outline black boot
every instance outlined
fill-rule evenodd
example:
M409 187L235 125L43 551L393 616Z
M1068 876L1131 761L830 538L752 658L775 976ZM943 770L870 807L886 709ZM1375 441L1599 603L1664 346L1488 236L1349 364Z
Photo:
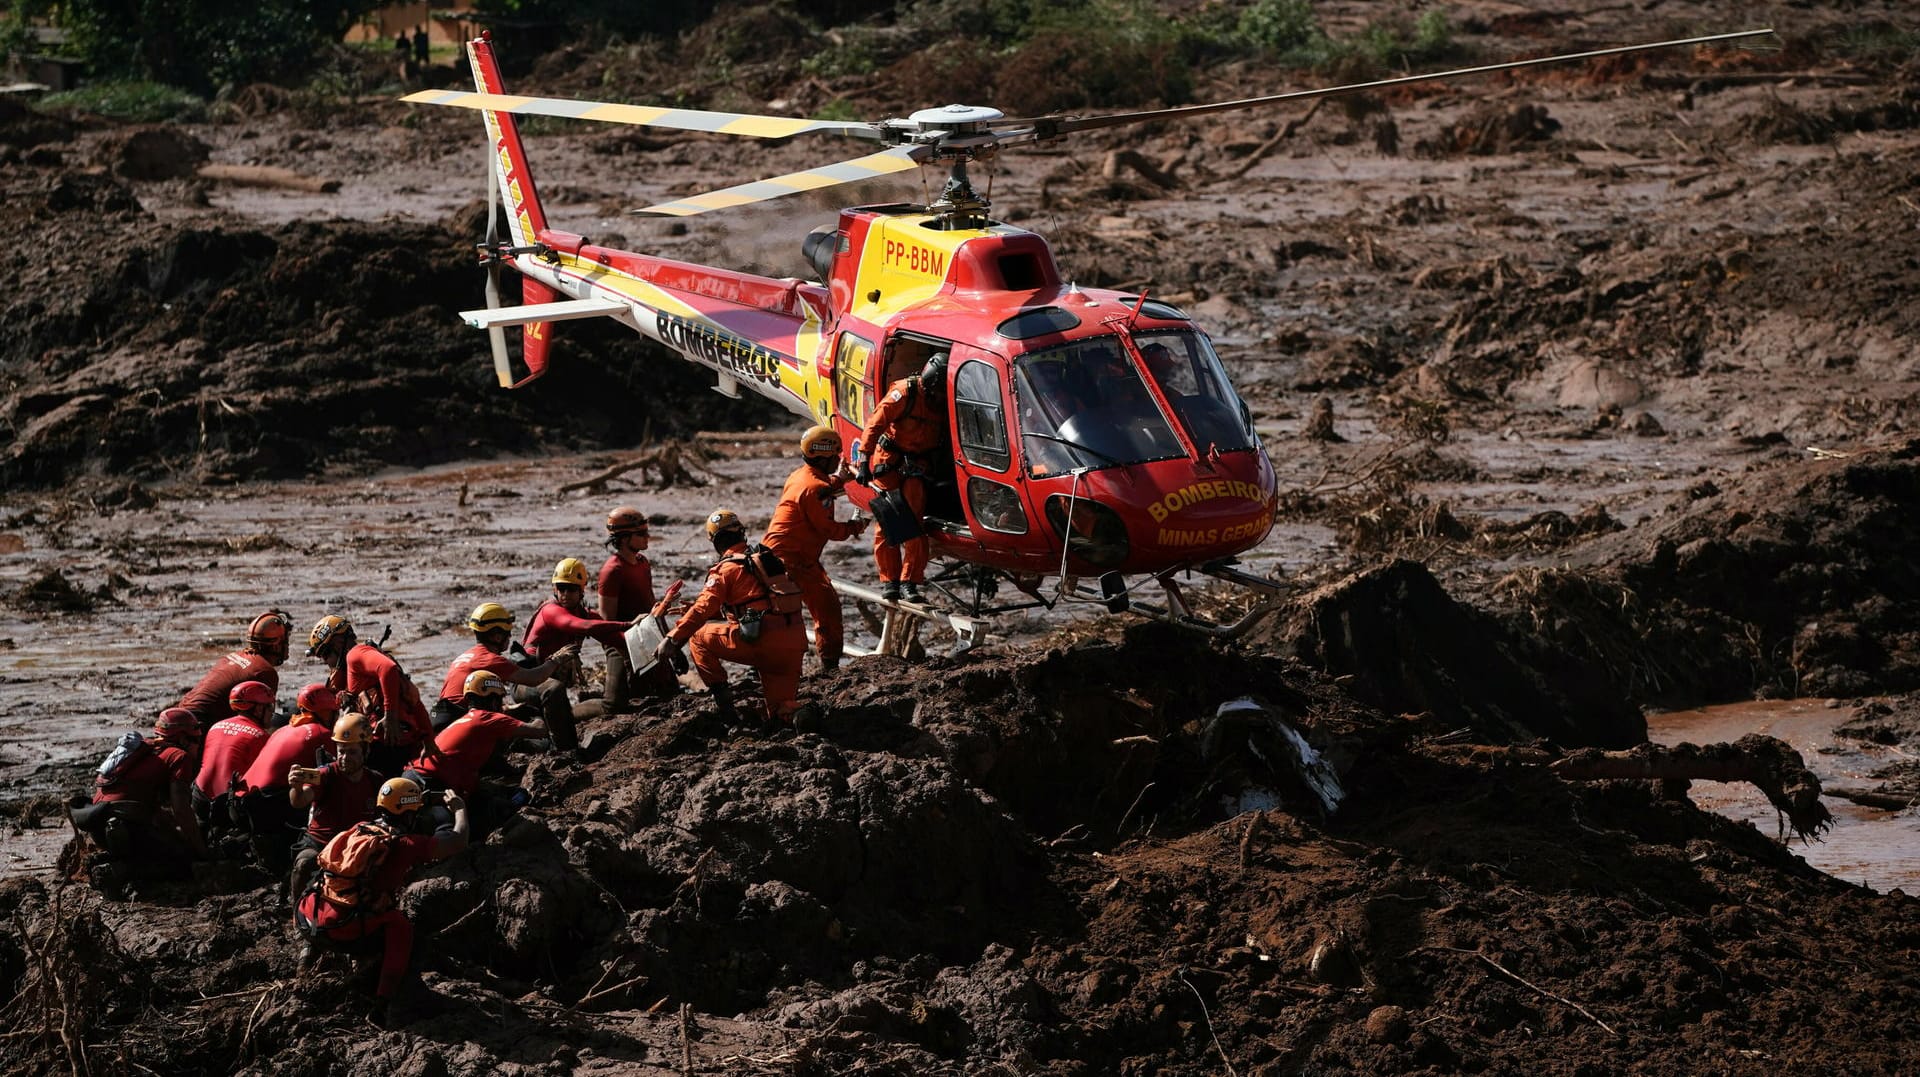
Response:
M903 597L905 602L918 604L925 602L919 584L914 582L908 582L903 585Z
M902 588L900 583L896 581L885 581L882 590L882 599L891 602L898 602L902 596Z
M739 715L735 706L731 685L724 682L712 687L711 690L717 714L722 721L731 726L739 723Z

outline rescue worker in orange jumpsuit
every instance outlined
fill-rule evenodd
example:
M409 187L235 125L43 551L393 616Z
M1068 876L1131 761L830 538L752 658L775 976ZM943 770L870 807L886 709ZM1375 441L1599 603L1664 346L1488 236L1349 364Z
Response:
M566 650L571 668L537 689L543 699L555 685L565 703L565 688L578 677L577 645L589 636L608 646L624 646L625 622L601 619L583 600L589 572L580 559L568 557L557 563L552 578L553 598L537 607L521 644L536 661L554 658ZM580 747L571 705L548 707L544 713L555 745L565 750Z
M246 820L256 858L273 873L286 872L292 855L296 814L290 800L290 772L292 768L313 768L322 747L328 742L338 709L336 694L324 684L310 684L299 691L289 724L272 732L242 777L236 803L239 815Z
M820 561L827 541L852 539L865 531L868 521L859 517L846 521L835 520L833 501L841 492L848 477L841 469L843 444L839 434L828 426L814 426L800 440L801 465L789 475L762 544L780 558L794 582L800 586L806 606L813 619L815 648L823 671L836 670L845 648L841 601Z
M325 888L316 888L300 895L296 909L298 920L311 939L350 944L361 943L378 936L382 944L382 958L372 1020L381 1026L404 1018L392 1009L410 964L414 931L412 923L396 905L397 896L416 868L457 855L468 847L469 827L465 803L457 793L446 793L442 804L453 814L453 827L428 834L409 834L410 824L427 799L418 783L404 777L387 780L378 791L376 816L368 825L375 827L387 849L350 888L353 904L339 905Z
M420 695L397 661L373 642L358 641L353 626L343 618L330 615L321 619L310 633L308 655L320 658L331 670L327 684L337 692L353 693L358 699L358 709L374 722L374 742L368 752L368 764L383 773L397 773L410 764L416 754L434 752L430 719Z
M715 509L706 522L707 534L719 558L710 570L701 593L654 652L655 660L670 661L673 652L687 645L693 666L712 691L721 719L732 722L738 718L724 660L751 666L759 673L768 721L789 722L795 710L806 641L798 592L784 598L774 593L773 577L791 583L777 557L748 547L744 525L731 509ZM791 613L775 609L776 605L792 605Z
M177 704L193 713L204 730L233 713L229 706L229 695L237 684L256 680L276 694L279 682L277 669L288 657L292 623L288 615L277 609L258 616L247 629L244 649L223 656L213 667Z
M622 506L611 511L606 518L607 544L611 552L596 580L601 617L630 624L651 611L656 601L651 564L645 554L650 542L650 524L638 509ZM606 682L603 696L604 714L630 710L634 697L665 698L677 693L678 687L669 666L657 666L638 684L631 680L631 662L624 641L603 643L606 662Z
M864 457L857 467L855 479L878 490L871 509L878 524L874 538L874 555L886 600L919 602L930 554L923 523L927 500L926 481L930 459L947 450L948 441L945 404L947 352L937 352L928 359L921 373L894 382L869 418L860 438Z
M274 705L274 692L261 682L247 681L235 686L228 696L232 716L217 722L206 732L200 766L191 796L203 833L209 837L232 829L238 823L233 806L239 780L261 751L266 742Z
M97 779L92 804L69 808L71 822L105 851L105 858L89 865L90 881L105 895L118 897L123 884L134 878L181 876L192 858L206 858L209 854L195 821L190 792L196 768L195 754L201 731L197 718L184 708L172 707L160 713L151 732L123 766L113 767L112 756Z

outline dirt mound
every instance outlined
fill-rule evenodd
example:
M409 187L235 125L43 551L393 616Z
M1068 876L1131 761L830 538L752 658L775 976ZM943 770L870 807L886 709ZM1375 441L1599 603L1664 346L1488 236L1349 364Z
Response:
M1920 440L1844 457L1760 469L1725 490L1711 484L1696 487L1658 523L1594 541L1570 557L1568 569L1518 573L1493 589L1501 608L1520 612L1530 627L1582 659L1607 668L1637 699L1677 704L1765 695L1852 695L1920 688L1920 578L1909 555L1909 538L1920 521Z
M0 417L18 434L0 453L0 474L8 484L48 484L89 474L218 481L468 457L537 444L551 447L632 444L648 426L664 435L763 413L761 407L723 404L685 364L657 362L626 332L568 326L552 376L522 394L493 392L483 338L444 313L477 301L480 276L454 227L307 222L272 230L161 224L130 212L119 214L116 237L101 238L98 211L137 208L130 190L104 177L67 174L25 185L51 206L95 209L96 216L54 221L55 245L70 231L87 230L89 243L114 242L119 255L104 267L73 261L71 287L10 296L4 316L14 331L0 347L0 366L17 372L17 386L0 407Z
M150 127L118 132L96 144L95 151L101 164L117 175L132 181L154 181L176 179L193 175L208 159L210 150L205 143L173 127Z
M600 728L622 738L597 764L529 760L530 810L407 892L429 989L398 1032L373 1033L357 1020L374 964L329 954L302 976L274 888L255 872L203 865L198 886L152 884L136 903L106 903L82 889L26 881L1 890L0 971L33 1005L8 1010L9 1074L98 1067L319 1074L328 1064L442 1072L549 1072L598 1060L735 1072L757 1058L800 1072L960 1072L1013 1056L1049 1073L1375 1071L1588 1065L1629 1051L1649 1074L1688 1073L1699 1055L1757 1043L1804 1066L1893 1073L1901 1050L1895 1029L1920 996L1894 966L1920 936L1920 903L1862 892L1812 871L1765 838L1636 783L1561 783L1543 768L1424 749L1419 724L1353 706L1329 681L1282 659L1181 646L1150 629L1124 640L1020 655L977 654L918 670L864 662L823 685L826 736L730 737L692 700ZM1283 729L1324 755L1341 792L1337 811L1284 781ZM1848 1042L1804 1035L1806 1012L1850 997ZM1159 647L1158 673L1140 677L1140 648ZM1128 687L1105 687L1131 661ZM1221 710L1245 692L1265 701Z

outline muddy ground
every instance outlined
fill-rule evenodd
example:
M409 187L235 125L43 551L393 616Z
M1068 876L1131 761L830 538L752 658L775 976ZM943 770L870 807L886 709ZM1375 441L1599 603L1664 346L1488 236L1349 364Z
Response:
M1677 785L1562 782L1539 763L1579 747L1624 748L1646 740L1649 710L1758 698L1826 700L1883 766L1862 784L1896 792L1920 786L1920 575L1910 554L1920 496L1914 285L1920 278L1920 94L1912 55L1864 49L1867 29L1917 30L1899 4L1775 10L1783 52L1691 54L1405 92L1359 108L1246 115L1004 156L991 193L1003 216L1044 232L1081 282L1151 286L1204 318L1256 413L1283 485L1282 524L1250 561L1297 582L1289 607L1253 637L1227 646L1120 619L1028 618L965 658L864 659L806 686L826 712L820 733L766 738L727 732L695 697L601 724L603 758L516 757L536 798L521 818L408 893L439 1016L385 1032L363 1021L367 971L335 956L304 976L271 880L239 864L200 865L196 880L106 902L52 867L64 838L55 806L114 735L178 696L265 605L393 628L396 653L427 684L464 645L457 619L479 600L531 609L555 558L594 555L599 514L626 501L652 514L662 572L697 574L696 521L716 502L764 515L783 472L780 413L726 402L680 365L613 335L567 326L555 374L514 395L493 390L483 342L451 314L479 302L478 126L470 118L252 92L211 122L149 131L0 111L0 187L8 200L0 443L0 778L15 872L0 885L3 1072L780 1073L1912 1073L1920 903L1820 873L1774 834L1696 808ZM798 238L839 204L820 195L677 224L624 217L625 208L825 161L818 144L746 145L550 124L528 136L555 223L643 250L799 274ZM936 43L871 76L809 77L775 54L717 76L699 57L727 34L709 28L673 63L651 48L576 49L524 63L513 88L586 96L609 84L712 108L809 111L842 96L874 116L1028 84L987 78L913 97ZM1744 27L1749 4L1453 4L1458 36L1486 59ZM657 488L639 471L589 491L559 490L667 437L684 439L703 484ZM334 194L224 187L190 175L201 157L340 180ZM1286 73L1239 65L1202 72L1198 99L1285 89ZM1334 810L1302 779L1289 729L1303 735L1344 791ZM1179 180L1166 190L1103 160L1132 148ZM1333 28L1356 28L1387 5L1321 5ZM919 198L911 180L852 198ZM829 567L857 578L865 559L846 548Z

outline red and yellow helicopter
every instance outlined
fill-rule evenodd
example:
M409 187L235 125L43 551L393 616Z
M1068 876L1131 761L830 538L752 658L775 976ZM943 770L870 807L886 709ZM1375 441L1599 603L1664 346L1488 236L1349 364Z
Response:
M480 255L488 267L487 308L462 313L470 324L488 330L501 386L521 386L545 371L555 322L610 317L716 373L718 390L732 396L743 386L816 423L831 423L856 455L863 421L892 381L919 371L934 352L948 352L949 474L933 476L925 527L943 571L933 580L976 615L1082 597L1227 635L1242 631L1277 603L1278 584L1236 569L1234 557L1260 544L1273 525L1277 497L1275 471L1208 335L1181 310L1144 294L1075 286L1061 271L1040 234L992 220L966 169L1006 148L1088 130L1362 92L1409 83L1771 34L1756 30L1563 55L1224 102L1102 116L1014 119L992 108L953 105L877 122L824 121L507 95L488 33L466 45L477 92L423 91L404 101L480 110L490 143L489 199L505 208L506 239L490 228ZM885 147L866 156L636 210L641 214L692 215L933 165L950 169L942 195L929 205L890 204L853 207L805 237L803 252L817 279L773 278L604 247L548 223L515 121L530 114L771 139L823 133L864 139ZM1250 612L1229 625L1196 618L1175 580L1193 572L1267 592ZM499 272L509 265L522 277L522 305L500 306ZM525 376L516 376L504 331L520 326ZM1165 606L1132 602L1132 591L1150 579L1164 591ZM1027 598L1018 605L993 605L999 581L1011 581ZM864 509L875 493L855 483L848 496ZM1062 583L1052 599L1040 587L1049 576Z

